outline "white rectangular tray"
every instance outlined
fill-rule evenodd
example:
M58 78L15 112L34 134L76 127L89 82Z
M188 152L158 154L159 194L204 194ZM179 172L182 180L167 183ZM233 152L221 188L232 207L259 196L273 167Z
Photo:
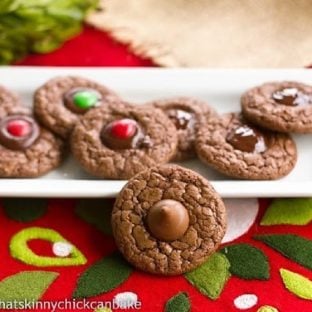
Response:
M1 67L0 72L0 83L17 92L21 95L26 105L31 105L33 91L50 78L60 75L78 75L90 78L107 85L117 91L124 99L141 103L145 101L163 97L176 96L194 96L206 100L220 112L236 111L240 109L239 100L241 93L253 86L265 82L275 80L296 80L312 84L312 70L297 69L271 70L219 70L197 69L139 69L77 68L69 68ZM210 180L218 192L224 197L305 197L312 196L312 135L302 135L294 136L297 143L299 156L296 168L286 177L280 180L272 181L250 181L236 180L223 176L203 165L197 160L187 162L182 164L197 171ZM73 159L68 158L60 168L41 178L33 179L0 179L0 196L31 197L109 197L114 196L119 192L125 181L99 180L88 175L77 165Z

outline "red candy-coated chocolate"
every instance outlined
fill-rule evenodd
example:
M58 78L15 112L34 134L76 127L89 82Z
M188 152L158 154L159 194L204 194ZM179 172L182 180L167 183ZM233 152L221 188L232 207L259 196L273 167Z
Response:
M23 137L28 135L31 131L31 127L30 123L24 120L13 120L9 122L6 127L8 133L13 136L16 137Z
M110 128L111 135L117 138L122 139L126 139L130 138L135 135L135 134L137 130L137 124L135 120L129 119L120 119L122 120L117 120L111 123Z

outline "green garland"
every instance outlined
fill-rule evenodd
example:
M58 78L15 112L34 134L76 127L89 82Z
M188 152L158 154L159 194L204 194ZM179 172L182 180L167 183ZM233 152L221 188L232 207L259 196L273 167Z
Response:
M89 11L96 8L98 4L98 0L0 0L0 64L7 64L21 58L30 52L45 53L52 51L59 47L64 41L78 34L81 29L82 22Z

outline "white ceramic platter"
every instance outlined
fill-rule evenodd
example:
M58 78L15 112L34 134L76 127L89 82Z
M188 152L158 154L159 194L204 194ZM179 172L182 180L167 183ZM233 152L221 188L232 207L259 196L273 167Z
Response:
M157 98L173 96L193 96L207 101L220 112L236 111L240 109L239 100L241 93L252 86L268 81L279 80L295 80L312 84L312 70L297 69L269 70L219 70L197 69L119 69L97 68L3 67L0 70L0 84L5 86L20 94L26 105L32 105L32 95L34 90L50 78L61 75L77 75L90 78L104 84L117 91L124 99L140 103ZM236 180L223 176L203 165L197 160L187 162L182 164L200 173L211 181L218 192L224 197L303 197L312 196L312 135L294 136L298 147L299 158L295 169L286 177L280 180L272 181L250 181ZM33 179L0 179L0 196L31 197L108 197L115 196L126 182L123 181L100 180L92 177L85 173L72 158L68 158L60 168L41 178Z

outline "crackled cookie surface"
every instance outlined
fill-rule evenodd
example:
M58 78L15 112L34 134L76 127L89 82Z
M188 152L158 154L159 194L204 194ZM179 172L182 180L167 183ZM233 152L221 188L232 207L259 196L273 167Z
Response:
M102 105L109 105L110 99L116 99L117 95L113 91L98 83L91 80L79 77L69 76L64 77L58 77L50 80L42 86L35 92L34 99L34 109L36 115L44 125L52 131L64 138L68 137L77 121L89 110Z
M195 138L195 127L198 119L202 114L206 114L209 117L217 114L206 102L194 98L186 97L175 97L177 98L172 98L157 100L151 103L154 106L163 110L165 114L169 117L176 127L178 135L178 148L173 160L176 161L180 161L192 158L196 156L194 144Z
M63 145L62 141L49 131L40 127L33 117L26 115L14 114L1 118L0 123L0 177L14 177L18 178L35 177L40 176L57 167L58 167L62 160L63 149Z
M93 175L104 178L117 179L127 179L139 172L155 165L168 162L172 157L176 151L177 143L177 135L176 130L173 124L160 109L152 108L147 108L131 105L126 103L118 102L118 105L105 106L92 110L86 114L76 126L71 137L71 148L74 155L84 169Z
M200 122L197 134L196 146L198 156L204 163L209 165L226 175L238 178L260 180L281 178L286 175L294 168L297 158L297 151L295 143L289 135L275 132L267 131L256 127L250 124L238 113L230 113L206 122L204 117Z
M17 94L0 85L0 118L2 118L6 116L11 113L26 112L28 112L26 108L21 107L21 101Z
M290 81L286 81L282 82L275 82L267 83L249 90L242 95L241 100L242 111L245 118L258 125L269 129L281 132L310 133L312 132L312 86L301 83Z
M164 165L141 172L130 180L120 193L115 203L112 214L112 227L117 246L128 261L141 270L156 274L175 275L190 271L205 261L218 247L225 233L226 223L225 208L221 199L207 180L193 171L174 165Z

